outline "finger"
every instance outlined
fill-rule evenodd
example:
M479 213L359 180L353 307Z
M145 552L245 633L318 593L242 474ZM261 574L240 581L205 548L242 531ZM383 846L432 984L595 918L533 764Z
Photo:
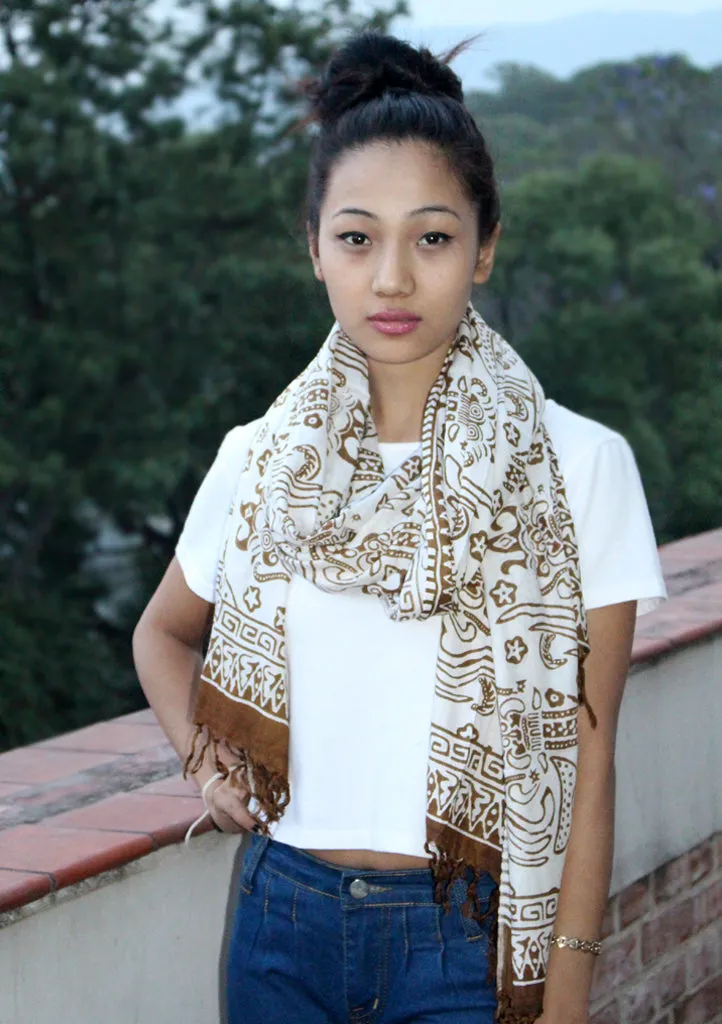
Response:
M217 828L224 833L239 834L245 831L244 827L237 823L231 818L220 810L213 808L210 812L211 818Z
M218 826L224 831L236 833L236 832L252 830L256 823L242 808L233 807L227 808L214 804L210 810L211 816Z
M217 809L230 819L245 829L252 830L258 822L249 811L245 800L240 794L225 787L220 786L213 792L212 801L212 807Z

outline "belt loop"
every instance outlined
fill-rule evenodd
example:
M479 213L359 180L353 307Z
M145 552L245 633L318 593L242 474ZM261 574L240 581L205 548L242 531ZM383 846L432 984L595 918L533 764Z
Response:
M244 892L249 893L252 891L253 881L257 868L265 852L270 841L270 836L261 834L250 833L250 842L244 854L239 882L239 886Z

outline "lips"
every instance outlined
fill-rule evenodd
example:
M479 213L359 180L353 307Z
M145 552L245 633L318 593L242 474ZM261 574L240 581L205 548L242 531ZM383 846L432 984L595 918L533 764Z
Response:
M405 309L387 309L368 317L369 321L376 331L387 336L400 336L412 333L416 329L422 318L417 314Z
M421 320L421 317L411 311L403 310L387 310L369 317L369 319L376 322L397 323L402 323L417 322Z

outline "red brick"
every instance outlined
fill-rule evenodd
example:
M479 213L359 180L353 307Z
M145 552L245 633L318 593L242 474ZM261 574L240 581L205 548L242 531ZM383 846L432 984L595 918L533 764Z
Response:
M703 988L699 990L682 1003L674 1012L674 1024L709 1024L716 1017L722 1005L722 975L718 975L705 984Z
M184 780L180 774L158 782L151 783L134 791L137 793L145 795L156 795L180 797L189 797L200 796L200 790L198 785L192 777Z
M145 708L138 711L113 719L112 721L124 724L128 723L141 724L158 724L157 717L151 708Z
M671 576L692 568L704 568L708 562L717 562L722 556L722 528L715 528L704 532L689 536L666 544L660 548L660 557L665 575Z
M18 784L0 783L0 800L7 800L12 798L24 790L28 788L27 786Z
M655 917L643 922L641 951L643 964L647 964L656 958L674 950L691 936L694 930L694 916L692 899L686 899L668 907Z
M671 647L670 642L664 637L649 638L641 635L635 635L630 662L633 665L641 664L659 657L667 652ZM656 613L650 612L650 616Z
M612 1002L608 1003L603 1007L594 1011L591 1016L590 1020L590 1024L622 1024L619 1012L619 1008L615 999Z
M706 878L714 871L714 842L712 838L689 852L688 856L689 864L690 884L694 885Z
M0 867L13 870L45 872L53 876L57 887L67 886L140 857L151 851L153 845L150 836L112 833L103 831L53 828L38 824L20 825L0 833Z
M140 723L125 723L121 721L109 721L98 723L76 731L54 737L34 746L38 749L55 749L102 752L110 754L130 753L158 746L169 741L160 726Z
M694 895L694 923L695 931L703 930L706 926L722 919L722 876L712 881Z
M624 929L632 922L649 912L652 906L652 895L650 889L649 879L641 879L628 886L618 894L619 918L620 928Z
M609 940L603 944L603 950L595 966L591 997L592 1001L600 1000L633 978L639 970L639 954L637 929Z
M660 1008L675 1005L678 1001L687 991L687 982L686 959L684 952L673 961L663 966L655 975L655 984Z
M666 641L666 652L689 645L716 633L722 631L722 615L718 610L722 605L722 590L716 582L680 596L674 596L672 600L645 617L638 631L639 641L634 644L631 660L635 663L645 659L639 653L645 640Z
M640 980L622 993L620 999L621 1019L624 1024L652 1024L657 1014L658 1008L656 984L654 978L648 977Z
M205 810L200 794L195 797L175 797L143 794L136 791L131 793L114 795L104 800L45 819L41 825L49 829L55 827L98 830L116 833L141 833L152 837L156 846L165 845L182 840L190 824ZM213 827L209 818L196 827L196 835Z
M0 781L28 786L51 782L113 760L113 756L106 753L93 753L48 749L36 745L16 749L0 755Z
M657 902L667 901L677 896L690 886L690 867L687 853L680 857L670 861L658 868L654 873L654 892Z
M0 869L0 913L22 906L49 893L53 887L53 880L49 874L14 870Z
M686 953L687 967L687 990L692 992L713 976L722 968L722 952L720 948L722 941L718 922L692 939L687 945Z

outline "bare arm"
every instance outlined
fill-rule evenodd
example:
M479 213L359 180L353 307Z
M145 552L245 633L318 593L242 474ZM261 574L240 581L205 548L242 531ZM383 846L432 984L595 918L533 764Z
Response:
M178 561L174 558L137 624L133 636L133 654L137 673L143 691L161 726L184 763L189 752L195 727L192 721L192 713L202 662L202 642L212 618L213 606L193 593L187 585ZM251 829L256 822L246 809L245 796L237 787L223 781L214 784L207 795L213 819L225 831L239 831L243 828ZM200 768L194 777L201 787L216 771L209 749ZM229 753L219 750L219 758L229 766L235 761Z
M578 766L570 838L565 860L555 925L555 934L585 939L599 939L607 903L611 877L614 839L615 774L614 761L618 717L630 660L636 615L636 602L628 602L588 611L590 652L585 664L587 696L598 720L594 730L585 709L580 707ZM538 1024L585 1024L588 1020L589 996L596 958L589 954L553 946L550 953L545 991L544 1012Z

